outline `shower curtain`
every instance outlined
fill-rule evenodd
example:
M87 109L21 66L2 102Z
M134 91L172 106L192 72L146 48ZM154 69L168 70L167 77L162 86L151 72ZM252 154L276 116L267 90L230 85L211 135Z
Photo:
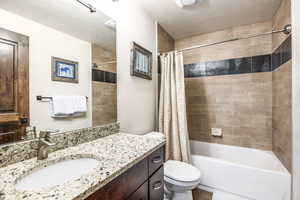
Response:
M184 74L183 57L182 53L178 52L173 52L161 55L160 57L161 63L161 85L160 89L159 112L159 131L165 134L167 142L166 147L166 160L175 160L187 162L190 162L190 148L188 132L187 127L186 106L185 91Z

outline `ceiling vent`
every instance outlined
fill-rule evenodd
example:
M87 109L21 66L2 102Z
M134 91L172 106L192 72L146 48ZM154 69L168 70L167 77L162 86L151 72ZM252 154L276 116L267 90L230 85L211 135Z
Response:
M175 0L176 3L178 7L183 8L189 6L195 5L197 2L197 0Z

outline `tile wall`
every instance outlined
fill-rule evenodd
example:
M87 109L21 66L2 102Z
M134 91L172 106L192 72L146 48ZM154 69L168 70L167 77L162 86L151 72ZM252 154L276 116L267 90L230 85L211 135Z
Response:
M92 115L93 121L93 126L98 126L118 121L117 120L117 86L116 84L117 80L116 67L116 63L104 64L100 64L103 63L110 62L116 60L116 56L114 52L108 51L97 45L92 45L92 62L99 67L93 68L92 73L92 79L93 81L92 85L93 103L93 117Z
M185 73L187 106L188 124L190 138L196 140L268 150L272 150L282 162L289 171L291 171L292 140L291 133L291 98L292 94L291 47L291 35L275 34L245 40L241 40L199 49L184 52ZM232 28L216 32L203 34L175 40L175 49L180 49L196 45L216 42L237 37L245 37L250 35L268 32L272 30L280 30L287 24L291 24L291 0L283 0L272 20L265 22ZM165 31L160 26L159 31L159 41L160 53L172 50L173 41ZM223 128L223 137L219 138L211 136L211 128Z
M92 72L92 80L96 82L100 82L111 83L116 84L117 78L117 74L114 72L105 71L97 69L93 69Z
M94 126L102 125L118 121L117 120L117 85L113 83L112 83L93 81L93 97L94 95L93 102L93 126Z
M273 52L274 52L272 61L273 63L273 110L272 122L273 146L273 151L289 171L291 172L292 168L292 123L291 125L292 117L292 80L291 41L291 35L275 34L272 39L273 39ZM273 18L273 29L276 30L281 29L287 24L291 24L291 0L283 0L281 5L276 14Z
M184 63L187 64L202 62L224 60L228 59L249 57L261 55L268 55L272 53L272 35L268 35L260 37L245 40L240 40L208 47L196 49L191 51L184 51ZM272 30L272 21L265 22L235 27L220 31L192 36L190 37L179 39L175 41L175 48L180 49L190 47L195 45L212 43L234 38L241 37L245 37L256 34L268 32Z
M160 53L164 53L166 52L173 51L175 48L175 41L169 33L165 31L163 27L162 26L158 24L158 49Z
M188 124L190 138L196 140L268 150L272 150L272 69L271 65L272 43L272 37L270 35L252 39L235 41L224 44L189 51L184 53L185 72ZM176 48L179 49L194 45L203 44L255 34L267 32L272 29L272 21L233 28L217 32L204 34L174 41ZM223 133L223 137L213 137L211 134L211 128L222 128Z
M158 24L157 30L158 40L158 52L160 53L164 53L175 50L175 41L169 33L164 30L162 26ZM161 80L161 75L160 77L161 71L160 58L158 58L158 77L157 81L158 88L157 92L158 96L158 103L159 101L160 90ZM158 115L157 116L158 118ZM158 130L158 127L157 128Z

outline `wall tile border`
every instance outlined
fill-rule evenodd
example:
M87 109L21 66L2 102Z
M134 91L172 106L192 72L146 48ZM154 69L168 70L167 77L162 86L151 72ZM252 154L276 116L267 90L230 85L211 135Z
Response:
M266 72L270 72L272 68L271 65L271 54L267 55L264 55L249 57L240 58L224 60L204 62L184 65L185 78L200 77L213 76L228 75L239 74L249 73Z
M272 69L273 71L290 60L292 59L292 40L291 35L283 42L282 42L280 46L273 52L272 57Z
M112 72L102 71L104 70L93 69L92 72L92 80L94 81L101 82L112 83L116 84L116 81L117 77L116 73Z
M292 40L290 35L272 54L264 55L260 55L256 56L231 59L216 61L202 62L190 64L185 64L184 66L185 78L187 78L213 76L228 75L249 73L268 72L273 71L285 63L292 59ZM161 66L159 61L158 68L158 73L161 74Z

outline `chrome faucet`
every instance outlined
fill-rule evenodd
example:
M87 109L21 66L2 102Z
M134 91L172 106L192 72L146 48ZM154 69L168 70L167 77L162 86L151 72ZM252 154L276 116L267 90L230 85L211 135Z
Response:
M51 133L55 133L59 131L57 130L48 130L44 131L40 131L39 138L38 149L37 156L37 160L43 160L48 158L49 150L49 148L55 146L55 144L50 142L49 139Z

